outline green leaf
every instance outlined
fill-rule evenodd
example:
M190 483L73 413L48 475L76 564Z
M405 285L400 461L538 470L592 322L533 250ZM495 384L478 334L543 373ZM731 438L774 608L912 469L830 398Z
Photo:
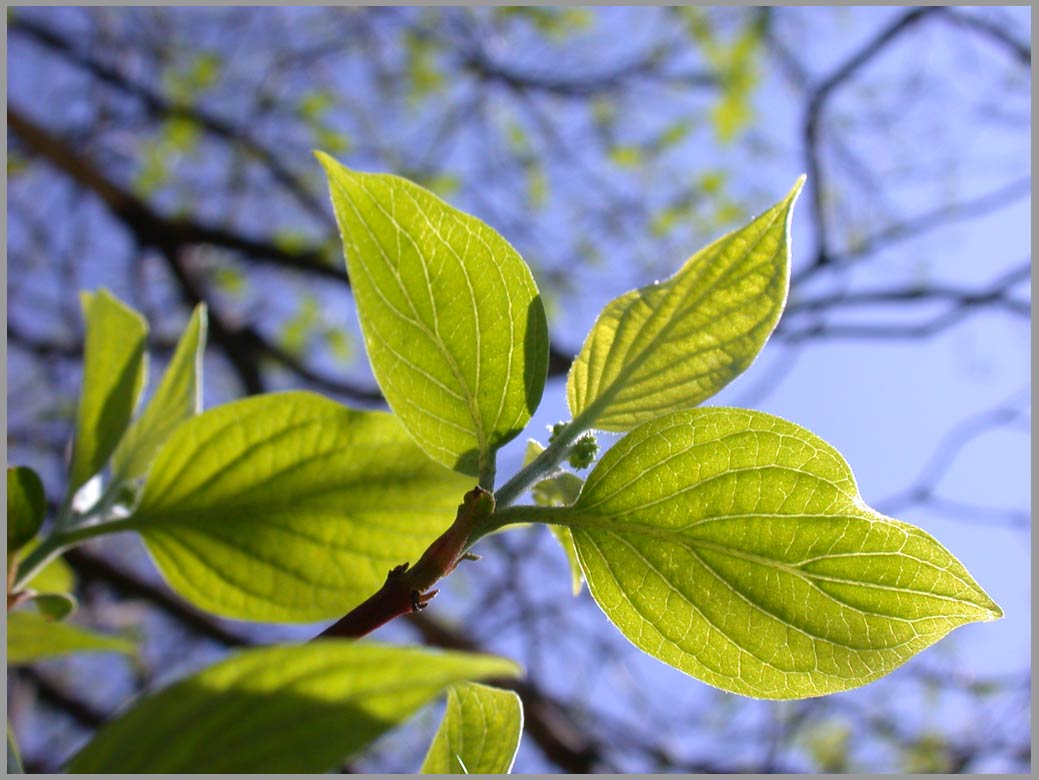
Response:
M68 593L75 589L75 576L73 570L63 558L56 557L40 570L26 585L36 591L46 593ZM26 547L26 555L37 546L38 542Z
M161 449L148 476L139 506L126 525L139 532L161 572L176 591L199 607L224 616L263 621L311 621L340 616L377 590L393 565L416 561L425 548L453 521L457 505L472 482L428 460L391 414L353 410L309 392L289 392L253 397L212 409L182 424Z
M531 510L570 527L591 593L604 612L637 647L687 673L724 690L760 698L788 699L822 695L856 687L885 675L962 624L996 619L1003 614L954 556L922 530L876 513L863 503L848 465L836 450L803 428L764 413L736 409L708 408L678 412L638 427L611 449L592 472L573 508Z
M572 534L569 528L552 525L550 530L562 547L567 558L571 574L571 589L574 596L580 595L584 580L584 576Z
M336 769L342 761L409 717L450 684L467 679L518 674L513 662L490 656L391 647L372 643L327 640L299 646L276 646L247 650L139 701L120 717L105 725L69 765L70 772L118 773L321 773Z
M46 498L41 480L33 470L27 467L7 467L7 544L8 560L16 552L34 539L43 521L46 508Z
M81 295L86 325L83 383L78 409L68 491L70 496L104 466L124 433L144 384L146 373L145 343L148 329L145 320L136 312L123 304L106 290L102 289L95 294L85 293Z
M68 616L76 609L77 601L73 595L62 593L39 593L33 596L31 600L41 615L51 620L62 620Z
M463 681L448 687L447 707L441 724L422 765L421 772L427 774L505 774L511 771L521 735L523 722L522 703L515 692Z
M578 476L568 472L563 472L539 482L532 487L532 498L538 505L547 506L564 506L573 503L581 491L583 480Z
M125 480L143 476L147 471L160 447L180 424L200 412L202 403L202 360L205 347L207 320L205 304L198 304L192 315L160 384L145 410L129 428L113 455L113 472L117 477Z
M126 639L93 632L67 623L55 622L40 614L17 611L7 615L7 640L8 664L24 664L51 657L81 652L115 652L129 654L134 652L134 645Z
M396 176L352 172L322 153L317 154L327 173L369 359L380 388L410 434L431 457L464 474L483 477L492 474L495 451L522 431L540 400L547 371L547 325L540 295L530 272L518 253L488 225L454 208L420 186Z
M561 472L535 484L531 491L532 498L538 506L564 506L574 503L582 488L583 480L570 472ZM580 594L583 582L583 576L570 529L564 526L550 525L549 529L560 544L566 555L571 573L572 592L575 597ZM538 441L531 439L528 443L523 466L527 465L545 449Z
M693 407L715 394L750 365L777 324L787 297L790 261L789 225L793 206L805 180L800 178L788 196L745 227L723 237L697 253L669 280L626 293L608 304L597 319L571 369L566 390L572 415L587 413L590 426L620 432L671 411Z

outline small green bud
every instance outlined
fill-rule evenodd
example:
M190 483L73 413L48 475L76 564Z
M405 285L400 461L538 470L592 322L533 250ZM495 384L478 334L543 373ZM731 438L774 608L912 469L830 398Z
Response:
M586 468L592 464L598 452L599 447L594 435L587 433L575 442L570 451L569 456L569 461L570 466L576 469L581 469Z

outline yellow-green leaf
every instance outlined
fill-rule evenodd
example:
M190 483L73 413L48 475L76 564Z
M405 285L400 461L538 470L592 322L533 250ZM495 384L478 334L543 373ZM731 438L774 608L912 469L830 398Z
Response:
M426 458L391 414L353 410L312 393L286 392L248 398L209 410L180 425L159 452L146 481L140 503L127 525L141 534L160 571L177 592L204 610L230 617L268 621L313 621L342 615L381 587L390 568L406 561L415 562L428 545L453 521L458 503L473 483Z
M7 615L7 650L8 664L24 664L51 657L82 652L114 652L129 654L134 652L134 644L120 637L101 634L66 623L55 622L37 613L16 611Z
M106 290L101 288L96 294L83 293L81 297L86 325L83 382L78 409L68 491L70 496L89 479L101 470L117 446L126 429L145 382L147 323L138 313L122 303Z
M40 614L51 620L62 620L70 615L77 608L77 600L71 594L63 593L35 593L30 600Z
M205 304L199 304L194 311L158 388L140 417L131 424L113 455L112 464L115 475L122 479L131 479L144 475L162 444L180 424L200 411L202 402L202 358L204 353L207 321Z
M523 723L522 705L518 695L514 692L475 683L461 682L448 687L447 706L442 722L425 758L420 772L427 774L505 774L511 771L521 735Z
M27 587L39 592L48 593L71 593L75 587L75 576L71 567L61 556L54 558L35 574L33 578L26 583ZM25 555L27 555L37 546L38 541L25 548Z
M502 658L333 640L326 640L298 646L276 646L247 650L140 700L117 719L105 725L69 765L71 773L322 773L338 769L341 762L388 730L402 723L449 685L463 680L517 675L517 665Z
M784 199L743 228L724 236L696 254L670 279L627 293L608 304L597 319L571 369L566 392L572 415L586 414L590 427L622 432L665 413L695 406L710 397L750 366L778 322L787 297L790 261L789 225L793 206L804 182L803 176Z
M456 209L418 185L396 176L353 172L321 153L317 154L327 173L368 355L381 390L407 430L431 457L463 474L485 478L493 474L494 452L523 429L541 398L547 369L547 325L539 291L523 259L498 233L479 220Z
M948 550L919 528L880 515L863 503L848 465L834 448L804 429L768 414L738 409L708 408L675 412L639 427L611 448L590 475L576 504L572 508L526 510L570 528L592 595L606 614L637 647L685 672L724 690L760 698L789 699L822 695L860 686L888 673L962 624L997 619L1003 613Z

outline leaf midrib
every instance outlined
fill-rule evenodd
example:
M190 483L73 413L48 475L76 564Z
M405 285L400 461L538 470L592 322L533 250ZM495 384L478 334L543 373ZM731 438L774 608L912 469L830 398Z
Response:
M609 404L655 349L660 340L668 334L680 318L671 316L643 349L631 361L625 361L624 366L612 381L587 408L594 407L600 410ZM741 256L732 265L740 265L762 242L779 215L779 210L763 228L752 244L748 244ZM695 308L724 281L732 281L727 274L722 274L693 300L685 306L686 310ZM639 332L648 327L658 316L662 316L662 308L654 307ZM718 247L732 236L731 232L697 254L705 257L712 248ZM674 282L677 276L683 271L680 269L666 284ZM622 316L626 316L633 308L629 305ZM702 270L697 279L703 276ZM631 350L629 345L626 355Z
M619 535L629 533L661 539L681 546L704 549L778 570L792 576L796 576L814 585L814 581L831 582L907 594L921 595L961 605L965 604L986 612L990 611L987 607L971 600L903 587L889 586L867 581L842 578L806 571L795 565L725 545L687 535L681 530L663 528L649 524L627 521L620 522L608 515L585 513L562 507L555 514L555 522L568 527L573 531L599 530ZM701 520L737 519L744 517L749 519L759 516L753 512L745 515L732 515L721 517L705 518ZM902 552L895 552L900 556L937 569L937 565ZM826 515L821 517L827 519L844 517L857 520L868 519L857 515ZM946 572L962 584L967 585L961 578L951 572ZM812 518L816 516L805 514L783 516ZM828 558L828 556L815 556L812 561Z

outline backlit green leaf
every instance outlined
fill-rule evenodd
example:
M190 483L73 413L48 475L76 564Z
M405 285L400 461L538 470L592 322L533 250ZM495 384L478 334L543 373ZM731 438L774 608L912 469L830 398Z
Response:
M307 392L287 392L249 398L212 409L182 424L160 450L147 479L139 506L129 522L140 533L160 570L175 590L203 609L233 618L272 621L312 621L342 615L381 586L389 569L406 561L412 562L453 521L458 503L472 482L437 465L420 451L394 417L386 413L357 411Z
M590 475L573 508L533 510L570 527L591 593L606 614L636 646L685 672L724 690L760 698L787 699L821 695L856 687L883 676L960 625L999 618L1002 612L951 553L920 529L875 513L861 499L850 469L838 452L808 431L771 415L738 409L706 408L673 413L635 429L608 452Z
M145 696L120 717L105 725L69 765L72 772L117 773L321 773L337 769L340 763L388 730L400 724L452 683L464 680L517 674L516 665L507 660L489 656L392 647L372 643L325 640L301 646L276 646L247 650L154 694Z
M113 471L121 479L131 479L144 475L161 446L178 426L201 410L202 394L202 358L204 352L207 322L205 305L200 303L192 315L160 384L143 413L131 425L113 455Z
M69 593L75 588L75 576L70 565L61 557L56 557L44 566L26 585L30 588L39 592L50 593ZM26 556L36 545L36 542L24 550Z
M93 632L67 623L55 622L38 613L16 611L7 615L7 648L9 664L31 663L45 658L81 652L115 652L130 654L135 650L133 644L125 639Z
M563 472L534 484L532 491L532 496L536 504L544 506L562 506L571 504L575 501L582 488L583 480L576 475L568 472Z
M448 687L447 707L441 724L422 765L421 772L427 774L505 774L510 773L519 743L523 722L522 705L518 695L514 692L475 683L463 682Z
M494 452L523 429L541 398L547 369L547 326L541 299L529 269L515 250L488 225L452 207L420 186L395 176L353 172L321 153L317 154L327 173L369 358L380 388L408 431L430 456L463 474L485 476L493 470Z
M608 304L596 321L570 371L567 390L569 405L573 416L587 412L592 427L621 432L671 411L693 407L712 396L751 365L778 321L787 297L790 261L789 225L793 205L803 184L803 177L783 200L743 228L725 236L694 255L669 280L629 292Z
M29 467L7 467L7 549L9 561L14 553L34 539L42 523L46 508L46 500L43 485L37 474Z
M86 328L84 359L83 386L79 402L68 492L70 496L105 465L125 431L145 382L146 372L145 344L148 329L145 320L136 312L123 304L106 290L101 288L96 294L83 293L82 299Z

